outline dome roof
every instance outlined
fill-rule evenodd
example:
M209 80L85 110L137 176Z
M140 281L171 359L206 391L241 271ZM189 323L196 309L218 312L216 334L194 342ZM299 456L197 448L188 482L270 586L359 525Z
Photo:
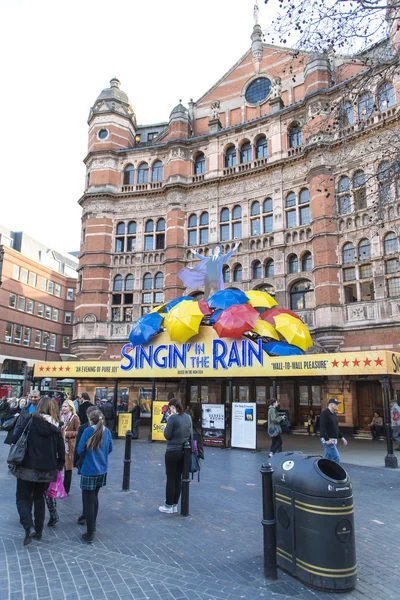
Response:
M170 114L170 120L189 120L189 115L188 110L180 101L179 104L174 108Z
M120 89L120 82L117 78L113 78L110 82L110 87L103 90L97 98L96 103L101 100L103 101L107 101L111 100L120 102L128 106L130 103L127 94Z

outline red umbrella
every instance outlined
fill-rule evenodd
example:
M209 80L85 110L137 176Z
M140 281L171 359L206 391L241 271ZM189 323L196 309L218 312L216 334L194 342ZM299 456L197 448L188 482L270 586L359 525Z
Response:
M243 304L239 305L232 305L221 313L213 327L218 333L219 337L238 338L246 332L252 330L259 315L258 311L248 304Z
M205 300L202 300L198 302L198 305L202 313L207 316L212 315L213 311L209 306Z
M295 313L292 311L288 309L283 309L274 307L265 311L261 314L259 318L270 323L271 325L275 326L276 324L274 318L275 317L279 315L286 314L291 316L303 322L301 318Z

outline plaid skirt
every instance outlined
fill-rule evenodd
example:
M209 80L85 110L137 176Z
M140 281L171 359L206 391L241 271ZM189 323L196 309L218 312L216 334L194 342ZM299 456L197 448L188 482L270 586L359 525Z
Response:
M96 476L81 475L81 481L80 486L82 490L92 491L96 490L96 488L106 486L107 473Z

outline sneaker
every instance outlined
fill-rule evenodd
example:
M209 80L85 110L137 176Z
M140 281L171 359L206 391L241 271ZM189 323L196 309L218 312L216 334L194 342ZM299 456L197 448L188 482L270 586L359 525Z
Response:
M77 523L80 525L86 525L86 517L83 515L82 515L78 518Z
M59 519L58 515L54 517L51 517L47 524L49 527L53 527L58 523Z
M178 513L178 506L179 505L175 504L171 507L173 508L173 513Z
M32 542L31 541L35 534L35 530L32 528L31 528L25 531L25 537L23 543L24 546L28 545Z
M89 544L92 544L94 540L94 536L90 536L86 533L85 533L81 536L83 541Z
M159 511L166 514L173 514L174 510L173 506L165 505L159 507Z

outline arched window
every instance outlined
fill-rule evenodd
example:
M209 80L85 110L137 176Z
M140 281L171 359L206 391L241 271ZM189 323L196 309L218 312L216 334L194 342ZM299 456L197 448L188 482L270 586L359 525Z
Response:
M394 232L390 232L385 236L384 241L384 255L394 254L392 253L398 252L398 240L396 235Z
M134 183L134 166L130 164L125 167L123 175L123 185L133 185Z
M203 212L200 217L200 226L205 226L209 224L209 216L208 212Z
M269 233L273 231L273 203L271 198L266 198L263 204L263 232L265 233Z
M193 214L189 216L188 225L188 245L192 246L196 246L197 244L197 215Z
M310 252L305 252L303 255L301 263L302 267L301 270L304 272L311 271L312 269L312 256Z
M291 126L288 130L289 146L289 148L293 148L301 146L302 142L302 131L300 125L296 123Z
M338 196L337 200L338 204L338 210L339 214L347 214L352 212L352 205L350 193L350 181L347 176L343 176L339 179L338 188Z
M165 230L165 220L166 219L162 218L157 221L156 230L158 232L164 232Z
M390 178L391 174L390 165L389 161L384 161L379 165L377 174L378 182L378 189L379 199L382 204L385 204L392 201L391 184Z
M377 97L378 103L378 107L379 111L383 111L387 109L395 104L395 94L393 85L389 82L383 82L378 89Z
M367 205L366 200L366 192L365 175L362 170L357 170L353 176L353 193L355 210L365 209Z
M152 289L152 277L150 273L146 273L143 277L143 283L142 287L145 291L146 290Z
M158 160L153 163L152 170L152 182L162 182L163 178L163 163Z
M345 244L344 245L342 249L342 258L343 264L352 264L354 263L356 259L355 250L353 243L349 242Z
M261 262L257 260L253 264L252 271L252 275L253 279L258 279L262 278L262 267Z
M127 244L126 248L127 252L131 252L135 251L136 247L136 229L137 231L136 222L131 220L128 224L127 233L128 233L126 242Z
M152 220L148 220L145 225L145 236L144 240L145 242L144 246L144 250L153 250L154 248L154 234L153 236L154 228L154 224Z
M258 201L254 201L251 207L251 216L256 216L260 214L260 204Z
M310 194L308 188L304 188L300 190L299 199L299 225L305 225L310 223L310 208L309 204L310 200Z
M123 287L123 279L121 275L118 275L114 277L113 286L113 291L122 291Z
M286 208L292 207L296 205L296 197L294 192L289 192L289 193L286 197Z
M252 159L252 150L250 142L246 142L242 144L240 152L240 162L242 163L246 163L251 161Z
M133 291L134 287L134 276L131 274L130 274L126 276L125 281L125 291Z
M225 156L225 168L230 167L232 167L236 165L236 149L234 146L230 146L226 149Z
M197 216L195 214L191 214L188 221L188 226L189 228L196 227L197 225Z
M241 208L240 206L236 206L233 208L232 215L232 220L236 220L241 218L242 214Z
M290 294L290 302L292 310L303 310L313 308L314 304L314 291L312 282L308 280L303 280L296 283L291 287Z
M275 289L273 285L268 284L264 284L256 287L257 290L263 291L267 293L273 297L275 297Z
M229 283L230 281L230 269L228 265L224 265L222 269L223 279L224 283Z
M119 222L116 228L116 235L124 235L125 233L125 224L123 222Z
M146 223L145 228L145 232L148 233L152 233L154 230L154 224L152 220L148 220Z
M220 214L220 241L222 242L230 239L230 227L229 223L230 217L229 211L227 208L223 208Z
M296 196L294 192L290 192L286 197L285 204L286 208L291 208L291 210L286 210L286 228L297 227L297 221L296 200Z
M261 231L260 210L260 204L258 201L254 201L251 207L251 236L260 235Z
M366 120L372 115L374 107L374 101L371 92L367 91L359 95L358 104L358 116L359 120Z
M293 254L288 257L288 270L289 274L297 273L298 271L298 259L297 255Z
M161 272L159 272L155 275L154 280L154 288L157 289L163 289L164 285L164 274Z
M148 178L149 168L147 163L143 163L139 166L138 171L138 184L143 184L148 183Z
M116 228L115 247L115 251L116 253L120 253L124 252L125 248L125 225L123 222L119 222L121 223L118 223Z
M159 250L164 249L165 245L165 220L166 219L162 218L157 221L156 228L156 242L155 246L156 250Z
M371 258L371 248L370 243L368 239L363 239L359 242L358 249L358 260L361 261L367 260Z
M241 224L242 211L240 206L236 206L233 208L232 215L232 239L240 239L242 236L242 222Z
M350 190L350 182L348 177L346 176L342 176L339 181L338 188L338 192L340 193L349 192Z
M134 221L130 221L128 225L128 235L135 235L136 233L136 222Z
M220 222L224 222L229 221L229 209L227 208L223 208L220 214Z
M350 126L354 124L354 110L353 103L350 101L344 101L341 106L340 111L340 123L342 127L346 127Z
M268 278L273 277L274 275L274 263L273 259L270 259L266 261L265 266L265 277Z
M233 281L236 282L241 282L242 280L242 266L239 264L238 264L234 267L233 272Z
M256 157L257 159L267 157L268 155L268 142L265 136L262 136L257 139L256 146Z
M196 157L194 163L194 171L195 175L204 174L205 172L205 156L203 153L199 153Z

